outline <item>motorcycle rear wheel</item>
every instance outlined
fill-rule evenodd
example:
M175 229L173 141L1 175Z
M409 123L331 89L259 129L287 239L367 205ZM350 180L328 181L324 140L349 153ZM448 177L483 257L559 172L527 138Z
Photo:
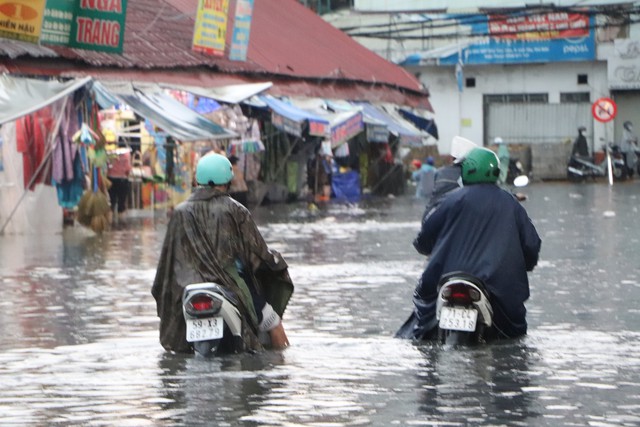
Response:
M477 344L478 340L476 334L473 332L467 332L459 331L438 329L438 334L439 342L443 344L450 345L468 345Z
M210 357L215 355L217 351L219 344L221 340L208 340L206 341L201 341L193 342L193 347L195 353L204 357Z
M627 178L627 172L626 167L614 167L612 168L613 176L614 180L619 181L625 181Z
M584 181L585 177L583 175L579 175L574 173L570 171L567 171L567 177L568 181L573 182L580 182Z

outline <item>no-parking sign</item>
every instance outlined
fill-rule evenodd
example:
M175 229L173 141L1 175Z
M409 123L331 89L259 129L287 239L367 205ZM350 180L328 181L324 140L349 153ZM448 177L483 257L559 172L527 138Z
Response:
M603 97L595 101L592 106L592 114L595 119L603 123L608 122L614 119L617 113L617 107L614 101L609 98Z

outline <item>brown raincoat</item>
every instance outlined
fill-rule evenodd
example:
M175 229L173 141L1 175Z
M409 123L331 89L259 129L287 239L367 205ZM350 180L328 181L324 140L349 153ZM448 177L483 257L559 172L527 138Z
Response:
M258 350L262 348L257 337L258 326L257 317L247 285L238 275L236 264L237 259L245 266L245 273L256 286L258 291L281 317L293 292L293 284L288 273L288 266L280 254L268 248L248 210L226 194L211 188L198 187L189 199L175 208L169 223L151 292L157 303L157 313L160 318L160 341L165 350L190 353L192 349L185 336L186 328L183 316L181 299L183 288L191 283L215 282L235 292L241 302L239 309L243 318L243 336L247 350Z

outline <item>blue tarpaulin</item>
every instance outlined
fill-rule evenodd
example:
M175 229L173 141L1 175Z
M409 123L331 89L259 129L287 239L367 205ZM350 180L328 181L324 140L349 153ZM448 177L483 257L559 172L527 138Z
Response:
M305 122L309 123L309 135L322 136L327 135L330 123L324 118L310 112L268 95L263 96L259 96L259 99L266 103L272 111L272 121L275 127L293 135L301 136L303 132Z
M356 202L360 199L361 195L360 175L355 170L343 173L336 173L332 174L332 189L335 199L342 201Z
M419 129L424 131L428 133L436 139L439 139L437 127L434 120L425 118L407 110L400 108L399 112L404 118L412 123Z
M354 102L354 104L362 107L365 115L369 117L385 124L390 132L398 136L401 142L411 145L422 145L422 135L414 130L407 127L397 121L385 112L371 104L366 102Z

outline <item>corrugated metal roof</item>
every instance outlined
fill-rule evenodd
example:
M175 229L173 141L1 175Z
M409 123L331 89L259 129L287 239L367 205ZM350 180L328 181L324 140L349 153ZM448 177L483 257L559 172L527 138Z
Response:
M330 78L341 78L393 84L413 90L420 90L420 84L415 77L402 68L387 61L359 44L344 33L323 20L312 11L294 0L260 0L255 2L254 21L251 28L251 41L248 52L248 57L270 71L294 75Z
M422 96L427 107L428 103L418 80L405 70L368 50L295 0L261 0L255 1L247 61L240 62L193 52L191 48L195 18L198 0L138 0L128 2L123 54L113 54L52 46L37 46L0 39L0 53L13 58L32 60L24 62L34 68L33 58L57 55L78 65L106 68L126 68L128 72L138 73L143 70L190 71L200 73L207 70L233 74L246 81L257 80L274 80L273 94L279 90L286 92L297 87L332 84L329 90L350 91L354 94L362 94L369 85L372 90L384 88L398 91L398 99L408 94L417 99ZM55 66L56 70L74 68L60 61ZM5 62L5 67L10 70L21 65ZM278 82L273 76L288 80ZM361 87L348 87L357 82Z

